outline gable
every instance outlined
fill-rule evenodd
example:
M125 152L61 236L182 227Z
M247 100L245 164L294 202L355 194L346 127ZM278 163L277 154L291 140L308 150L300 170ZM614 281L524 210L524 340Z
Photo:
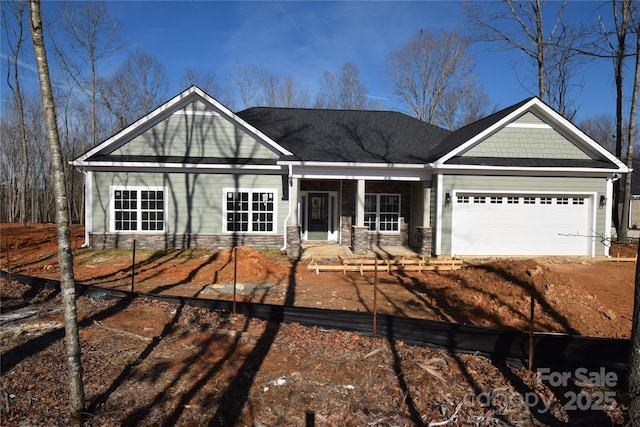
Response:
M628 169L623 163L565 118L537 98L530 98L462 128L447 136L436 148L433 165L438 168L461 169L476 168L500 170L508 169L561 171L566 173L571 168L581 172L589 171L626 173Z
M538 159L561 159L588 160L593 158L574 143L555 129L548 125L532 112L528 112L523 115L477 144L461 155L465 157L521 158Z
M71 163L76 166L91 168L112 167L179 167L219 168L233 165L245 167L252 165L266 165L274 168L278 158L292 154L197 87L191 87L105 141L81 155Z
M227 118L210 108L200 100L196 100L173 113L153 126L109 153L102 153L117 156L154 156L184 158L195 157L229 159L247 158L264 159L278 159L278 155L239 128Z

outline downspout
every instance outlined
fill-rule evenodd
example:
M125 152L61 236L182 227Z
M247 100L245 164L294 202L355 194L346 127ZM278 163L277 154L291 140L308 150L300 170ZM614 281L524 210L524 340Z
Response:
M292 214L292 189L293 185L292 170L292 166L290 163L288 166L289 173L288 171L288 181L287 179L288 184L289 192L288 190L289 195L288 200L289 198L288 209L288 214L283 223L284 244L280 251L286 251L287 245L287 224Z
M84 195L85 199L84 206L84 216L85 214L84 227L85 231L84 242L81 246L81 248L85 248L89 247L89 232L88 227L89 225L88 218L91 212L88 203L92 201L88 200L92 198L92 196L89 198L87 193L88 189L87 187L89 179L88 173L84 168L80 171L83 173L85 180L85 190Z
M611 214L613 206L609 203L617 203L619 202L613 199L613 184L620 179L622 175L618 173L614 173L610 178L607 178L607 183L605 197L607 201L605 209L606 209L605 216L605 230L604 241L607 243L604 245L605 249L604 257L610 258L609 250L611 238L611 226L612 214Z

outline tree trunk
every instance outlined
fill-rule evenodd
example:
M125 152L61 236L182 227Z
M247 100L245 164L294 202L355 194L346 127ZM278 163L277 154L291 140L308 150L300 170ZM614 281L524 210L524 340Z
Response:
M34 53L38 71L47 138L49 145L54 186L58 243L58 259L60 270L60 279L63 304L67 357L71 422L75 425L82 425L82 415L85 403L82 379L82 369L77 317L76 296L71 245L69 217L62 155L57 126L54 99L51 84L45 47L39 0L30 0L30 19Z
M629 399L628 426L636 426L640 425L640 263L636 263L636 269L634 293L633 325L631 334L630 351L628 364L629 372L629 376L627 388ZM637 249L640 254L640 241Z
M634 291L634 300L633 323L632 333L630 346L629 367L629 381L628 385L629 401L629 426L636 426L640 425L640 263L637 263ZM635 73L630 113L629 134L629 146L631 151L635 141L636 125L637 120L636 113L638 101L638 95L640 84L640 37L637 36L635 57L636 61L635 68ZM630 188L630 175L628 180ZM640 241L638 250L640 251Z

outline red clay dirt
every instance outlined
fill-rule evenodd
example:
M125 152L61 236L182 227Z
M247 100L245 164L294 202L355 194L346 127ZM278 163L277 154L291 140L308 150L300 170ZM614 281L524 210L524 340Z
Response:
M583 415L565 409L561 392L538 382L535 373L497 366L480 357L455 355L347 333L326 331L294 325L280 325L139 298L126 301L102 301L81 297L78 301L84 366L91 425L175 424L186 425L304 425L312 419L319 425L393 425L445 420L457 411L456 419L485 426L491 419L518 425L551 425L582 420ZM378 273L377 312L403 316L528 330L531 293L535 298L535 330L627 339L630 335L635 263L587 259L550 257L537 259L500 259L468 260L460 271ZM236 252L205 250L137 251L134 282L135 291L193 297L231 299L229 283L239 283L238 298L249 301L346 310L373 311L373 273L310 272L305 261L293 262L280 253L241 247ZM15 331L2 333L2 374L0 380L1 425L63 423L65 419L64 360L59 295L49 290L33 294L26 286L2 281L2 312L30 306L38 307L38 315ZM0 225L1 269L39 277L58 278L54 225ZM71 227L76 281L121 290L131 290L132 252L123 250L93 251L82 248L83 228ZM483 405L474 398L485 391L508 390L509 396L537 393L554 397L555 407L544 413L513 402L507 410L497 405ZM585 421L600 416L607 424L623 422L620 398L616 407L584 414ZM635 257L635 246L611 248L614 256Z

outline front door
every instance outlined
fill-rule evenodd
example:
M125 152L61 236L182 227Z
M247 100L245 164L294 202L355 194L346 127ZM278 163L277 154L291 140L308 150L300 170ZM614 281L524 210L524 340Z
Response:
M329 195L326 193L309 193L307 198L308 202L307 210L308 214L308 240L328 240L329 226Z

